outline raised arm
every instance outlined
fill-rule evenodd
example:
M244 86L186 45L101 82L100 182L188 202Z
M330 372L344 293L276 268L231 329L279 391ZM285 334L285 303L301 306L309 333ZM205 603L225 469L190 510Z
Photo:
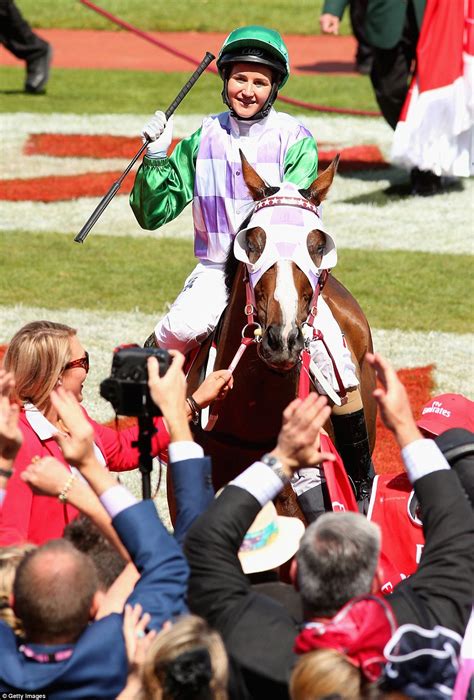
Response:
M159 630L164 622L186 611L185 597L188 572L187 564L178 545L161 522L152 501L138 502L128 490L117 482L115 476L97 462L93 448L93 429L74 397L69 392L57 391L52 398L54 405L69 431L68 435L58 434L57 438L66 460L78 469L98 497L111 519L114 528L140 574L140 578L128 600L130 604L140 603L151 616L150 627Z
M385 424L393 433L401 449L408 477L413 485L421 506L425 544L418 569L411 577L399 583L389 598L399 624L415 622L426 628L438 624L463 634L468 620L472 602L472 582L474 578L474 560L473 551L474 520L472 509L463 490L456 473L451 469L434 441L422 438L413 417L406 392L393 367L382 356L369 354L366 359L376 370L381 386L374 392Z
M280 476L263 463L257 462L246 470L232 482L191 527L185 542L185 550L191 569L188 598L191 610L204 617L222 634L228 650L243 668L252 674L262 675L270 682L286 684L287 672L292 660L294 638L296 633L293 620L286 610L272 599L255 593L241 568L238 551L247 530L264 504L275 497L291 477L293 469L316 464L330 457L319 452L318 446L319 431L330 412L325 399L312 394L303 402L296 400L285 411L282 428L276 448L272 453L280 462L282 471ZM247 632L256 625L265 630L265 637L259 640ZM278 639L278 644L274 645L266 643L267 638Z

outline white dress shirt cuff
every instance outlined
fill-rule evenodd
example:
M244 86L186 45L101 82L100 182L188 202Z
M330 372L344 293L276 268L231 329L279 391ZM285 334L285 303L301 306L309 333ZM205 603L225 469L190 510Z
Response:
M444 456L434 441L430 439L420 439L406 445L401 452L409 480L413 484L419 479L426 475L439 470L450 469L449 465Z
M256 462L229 483L246 490L250 493L258 500L262 507L269 501L274 499L282 489L284 485L280 478L267 466L260 462Z
M100 501L112 519L122 511L138 502L136 498L123 486L119 484L108 489L100 496Z
M201 458L204 456L204 452L201 446L192 441L178 441L180 442L169 443L168 450L169 462L179 462L188 459Z

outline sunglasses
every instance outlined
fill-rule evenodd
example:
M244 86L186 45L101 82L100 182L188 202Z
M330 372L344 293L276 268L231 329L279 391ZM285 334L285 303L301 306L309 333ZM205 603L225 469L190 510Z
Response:
M67 370L79 367L83 369L88 373L90 365L89 360L89 353L85 350L85 356L81 358L72 361L66 364L64 370Z

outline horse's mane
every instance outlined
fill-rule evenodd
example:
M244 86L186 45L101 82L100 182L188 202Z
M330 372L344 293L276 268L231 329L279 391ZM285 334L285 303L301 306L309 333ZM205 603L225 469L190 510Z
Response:
M224 269L225 275L225 283L227 291L227 295L229 298L231 291L236 273L238 268L239 262L235 257L233 251L233 243L231 243L228 251Z

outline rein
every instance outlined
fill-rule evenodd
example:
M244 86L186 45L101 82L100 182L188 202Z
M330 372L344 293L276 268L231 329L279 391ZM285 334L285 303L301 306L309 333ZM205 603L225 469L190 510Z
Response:
M247 322L242 329L241 335L242 337L239 347L227 369L233 373L248 347L252 344L256 344L260 342L262 338L262 332L261 325L256 321L255 298L254 291L250 282L247 268L244 265L244 281L246 293L246 303L244 308L244 312ZM204 430L209 432L213 429L218 418L220 407L224 399L214 401L209 418Z
M316 379L323 387L331 400L337 405L344 405L347 401L347 393L336 364L328 346L321 331L314 328L314 323L317 313L317 307L319 296L328 279L329 275L328 270L323 270L321 273L315 288L311 302L308 316L303 325L303 331L305 338L305 346L301 353L301 368L299 378L297 397L303 399L307 397L310 390L310 379ZM312 359L309 346L312 340L318 340L322 342L326 350L331 361L338 386L339 394L335 392L315 363Z

